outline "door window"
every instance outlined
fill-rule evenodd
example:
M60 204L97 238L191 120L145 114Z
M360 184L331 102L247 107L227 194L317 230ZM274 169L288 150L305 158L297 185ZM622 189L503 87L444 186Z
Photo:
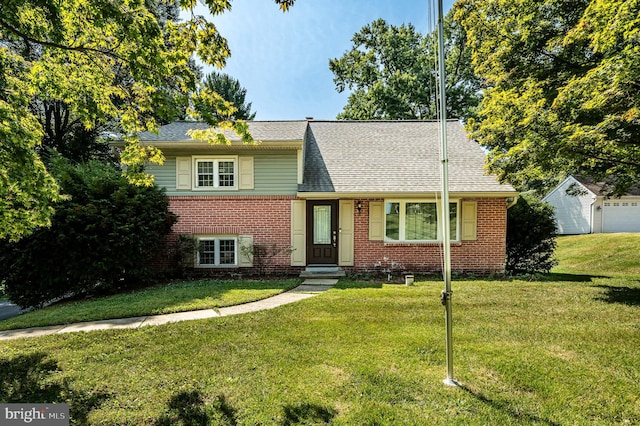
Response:
M331 244L331 205L318 205L313 207L313 244Z

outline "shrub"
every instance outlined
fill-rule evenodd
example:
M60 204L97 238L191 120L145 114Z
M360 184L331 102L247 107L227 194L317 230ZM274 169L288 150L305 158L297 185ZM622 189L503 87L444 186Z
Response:
M295 250L291 247L279 247L274 243L269 244L255 244L247 246L241 245L240 248L240 252L244 255L252 259L253 265L258 275L267 275L268 271L268 266L272 263L272 259L276 256L282 254L290 254Z
M168 202L163 191L155 187L141 187L130 184L113 165L95 162L74 167L58 159L51 168L60 184L65 199L58 204L50 227L39 229L31 235L13 243L6 241L0 242L0 282L4 281L6 294L13 302L23 307L40 306L53 299L76 294L116 291L151 279L153 273L151 262L162 247L166 236L177 218L168 211Z
M523 194L519 198L517 203L508 210L507 225L507 248L506 271L511 274L536 273L548 273L557 263L554 257L554 253L556 246L556 228L553 208L527 194Z
M197 244L197 240L193 235L181 234L171 242L170 250L173 255L171 259L168 272L175 278L186 278L190 279L194 276L194 272Z

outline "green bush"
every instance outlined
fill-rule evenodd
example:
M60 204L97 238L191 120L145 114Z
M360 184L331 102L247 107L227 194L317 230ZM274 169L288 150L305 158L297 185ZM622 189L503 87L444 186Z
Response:
M556 228L553 208L529 195L523 194L519 198L517 203L508 210L507 221L507 248L506 271L511 274L548 273L557 262L554 256L556 245Z
M197 248L197 240L193 235L183 234L179 234L170 244L167 251L173 254L169 265L168 273L175 278L191 279L195 276L194 271Z
M130 184L115 166L97 162L73 167L62 160L56 160L51 170L60 183L64 199L58 204L50 227L39 229L31 235L13 243L6 241L0 242L0 282L4 281L6 294L13 302L23 307L40 306L50 300L70 295L101 292L112 292L150 280L153 274L152 263L162 247L166 236L177 218L168 211L168 201L163 191L155 187L143 187Z

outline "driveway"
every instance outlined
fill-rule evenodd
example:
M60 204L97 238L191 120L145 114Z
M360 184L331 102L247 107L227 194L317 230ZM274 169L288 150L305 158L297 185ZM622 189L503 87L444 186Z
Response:
M21 313L21 309L17 306L7 301L0 301L0 320L7 319L18 315Z

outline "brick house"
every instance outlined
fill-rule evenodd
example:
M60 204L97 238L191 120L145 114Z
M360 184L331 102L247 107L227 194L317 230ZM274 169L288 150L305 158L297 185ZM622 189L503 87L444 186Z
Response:
M441 230L439 225L440 186L439 123L424 121L302 121L249 122L250 130L258 144L246 145L230 133L231 145L212 145L187 137L188 129L207 128L203 123L177 122L161 127L158 134L143 133L141 143L159 146L167 159L162 166L149 166L148 171L167 192L171 210L180 217L173 229L174 237L182 234L194 237L198 242L193 267L209 270L253 272L254 260L243 247L272 246L282 251L269 259L269 271L295 274L315 265L332 265L348 273L391 269L401 272L429 272L442 270ZM498 183L495 178L484 173L484 154L480 147L468 138L459 122L450 120L447 124L449 151L449 182L451 218L452 270L462 272L490 273L503 271L505 263L506 213L509 204L518 195L512 187Z

